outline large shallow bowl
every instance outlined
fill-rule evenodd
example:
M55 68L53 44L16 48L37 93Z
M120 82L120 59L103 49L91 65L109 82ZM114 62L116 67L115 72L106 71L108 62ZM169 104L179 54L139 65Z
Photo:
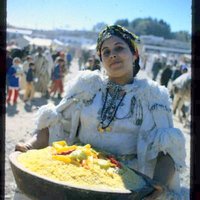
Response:
M17 160L17 158L21 152L14 152L10 154L9 159L11 167L16 183L18 187L23 193L29 197L34 200L139 200L146 196L147 194L151 193L154 189L151 183L151 180L139 173L140 176L144 179L146 183L145 187L137 191L119 191L115 192L107 190L99 190L91 188L81 187L74 186L69 184L58 181L52 180L32 172L23 167Z

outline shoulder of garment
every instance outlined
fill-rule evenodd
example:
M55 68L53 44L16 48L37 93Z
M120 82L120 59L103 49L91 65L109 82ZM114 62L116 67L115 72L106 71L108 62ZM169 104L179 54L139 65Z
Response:
M156 81L151 80L147 79L137 79L136 82L135 86L137 90L137 94L140 99L146 101L148 101L150 108L154 105L157 104L166 105L164 106L170 107L171 101L168 89L164 86L159 85Z

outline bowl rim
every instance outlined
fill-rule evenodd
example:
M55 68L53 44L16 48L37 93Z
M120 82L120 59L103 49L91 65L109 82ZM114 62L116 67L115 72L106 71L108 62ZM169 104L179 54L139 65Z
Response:
M71 188L88 191L109 193L130 194L134 191L132 191L127 189L122 190L118 189L114 190L108 190L101 188L96 188L98 187L90 188L92 187L74 185L69 183L65 183L61 181L48 178L48 177L43 176L31 171L26 168L21 164L17 161L17 157L24 152L16 151L14 152L12 152L9 156L9 162L16 168L22 171L27 174L31 175L37 178L45 180L45 181L53 183L57 185L62 185L60 186ZM11 167L13 174L14 174L13 170Z

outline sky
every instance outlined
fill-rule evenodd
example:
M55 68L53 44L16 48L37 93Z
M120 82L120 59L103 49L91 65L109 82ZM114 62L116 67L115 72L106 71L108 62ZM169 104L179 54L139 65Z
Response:
M164 20L171 28L171 32L182 31L187 31L191 33L192 8L191 8L192 0L7 0L7 23L16 26L27 28L50 30L53 29L84 30L92 30L93 26L98 23L103 22L109 25L113 24L120 19L128 19L130 22L137 18L145 18L150 17L159 20Z

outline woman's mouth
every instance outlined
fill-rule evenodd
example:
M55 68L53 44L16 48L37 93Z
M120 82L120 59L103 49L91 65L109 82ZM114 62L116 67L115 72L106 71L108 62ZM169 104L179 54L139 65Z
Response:
M118 65L122 63L119 61L115 61L117 62L114 62L110 64L110 68L118 68L120 66Z

